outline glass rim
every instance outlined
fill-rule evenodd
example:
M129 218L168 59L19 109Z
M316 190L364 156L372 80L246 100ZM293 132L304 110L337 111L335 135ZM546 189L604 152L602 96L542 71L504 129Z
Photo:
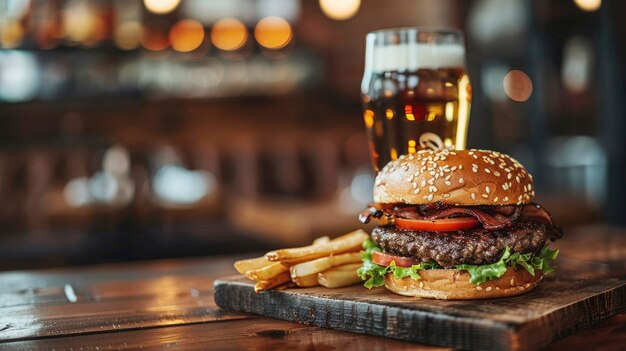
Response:
M418 33L444 34L456 34L463 38L463 33L462 29L451 27L432 27L424 26L426 27L417 26L415 27L406 27L388 28L380 29L368 32L366 36L374 35L390 33L400 33L402 32L407 33L411 32Z

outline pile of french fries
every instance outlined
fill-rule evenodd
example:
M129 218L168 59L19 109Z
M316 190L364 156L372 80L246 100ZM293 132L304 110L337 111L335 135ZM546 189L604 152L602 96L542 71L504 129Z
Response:
M234 265L235 269L250 279L256 281L255 291L259 292L291 283L301 287L310 287L320 285L329 288L336 288L355 284L361 281L356 272L361 263L360 251L364 240L369 236L362 230L358 230L331 240L327 237L321 237L313 241L311 245L302 247L274 250L261 257L237 261Z

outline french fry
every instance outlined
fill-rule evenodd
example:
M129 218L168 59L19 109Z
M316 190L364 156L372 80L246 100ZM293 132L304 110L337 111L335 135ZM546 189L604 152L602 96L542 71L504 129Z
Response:
M323 257L341 253L359 251L364 240L368 237L367 233L362 230L358 230L332 240L325 244L311 245L303 247L277 250L268 252L265 257L271 261L279 261L285 265L289 266Z
M341 271L350 271L354 270L355 271L362 266L362 263L360 262L358 263L353 263L337 266L330 269L334 271L336 270Z
M328 243L330 240L331 239L327 236L321 236L323 237L316 238L312 243L312 245L319 245Z
M245 276L252 280L260 281L264 280L268 280L277 276L282 273L286 272L290 269L278 262L277 263L273 263L267 266L254 270L250 270L245 272Z
M289 272L284 272L268 280L263 280L256 283L254 288L256 293L273 288L291 281L290 277Z
M309 275L298 277L292 277L292 279L298 287L310 287L319 285L318 280L318 275L317 273Z
M351 263L357 263L361 261L360 253L348 253L319 258L314 260L301 263L290 267L291 278L302 277L322 272L327 270L333 267Z
M351 285L358 283L362 281L356 272L360 264L350 264L348 265L339 266L318 274L318 283L323 286L327 288L336 288L343 287Z
M235 269L240 273L243 274L248 271L253 270L257 270L270 265L274 263L268 260L263 255L262 257L247 259L236 261L234 264Z

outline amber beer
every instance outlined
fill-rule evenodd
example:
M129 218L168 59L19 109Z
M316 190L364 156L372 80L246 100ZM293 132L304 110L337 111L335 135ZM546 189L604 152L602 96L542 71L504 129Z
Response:
M378 31L367 35L366 65L362 85L363 117L367 132L370 152L374 169L377 173L385 164L403 154L414 153L421 149L465 149L471 97L471 86L465 70L465 55L461 32L452 31L422 31L413 28L407 29Z

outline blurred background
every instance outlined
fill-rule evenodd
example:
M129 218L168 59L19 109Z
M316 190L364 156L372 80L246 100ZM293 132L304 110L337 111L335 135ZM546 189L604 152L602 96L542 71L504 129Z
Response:
M224 255L306 243L320 235L339 235L360 226L355 217L370 199L373 180L362 117L359 85L363 73L365 33L377 29L408 26L454 27L465 30L468 68L473 90L468 147L496 149L514 155L535 175L538 198L566 229L592 223L626 226L626 128L625 57L626 43L626 2L614 0L475 0L397 0L392 2L357 0L0 0L0 270L189 256Z

